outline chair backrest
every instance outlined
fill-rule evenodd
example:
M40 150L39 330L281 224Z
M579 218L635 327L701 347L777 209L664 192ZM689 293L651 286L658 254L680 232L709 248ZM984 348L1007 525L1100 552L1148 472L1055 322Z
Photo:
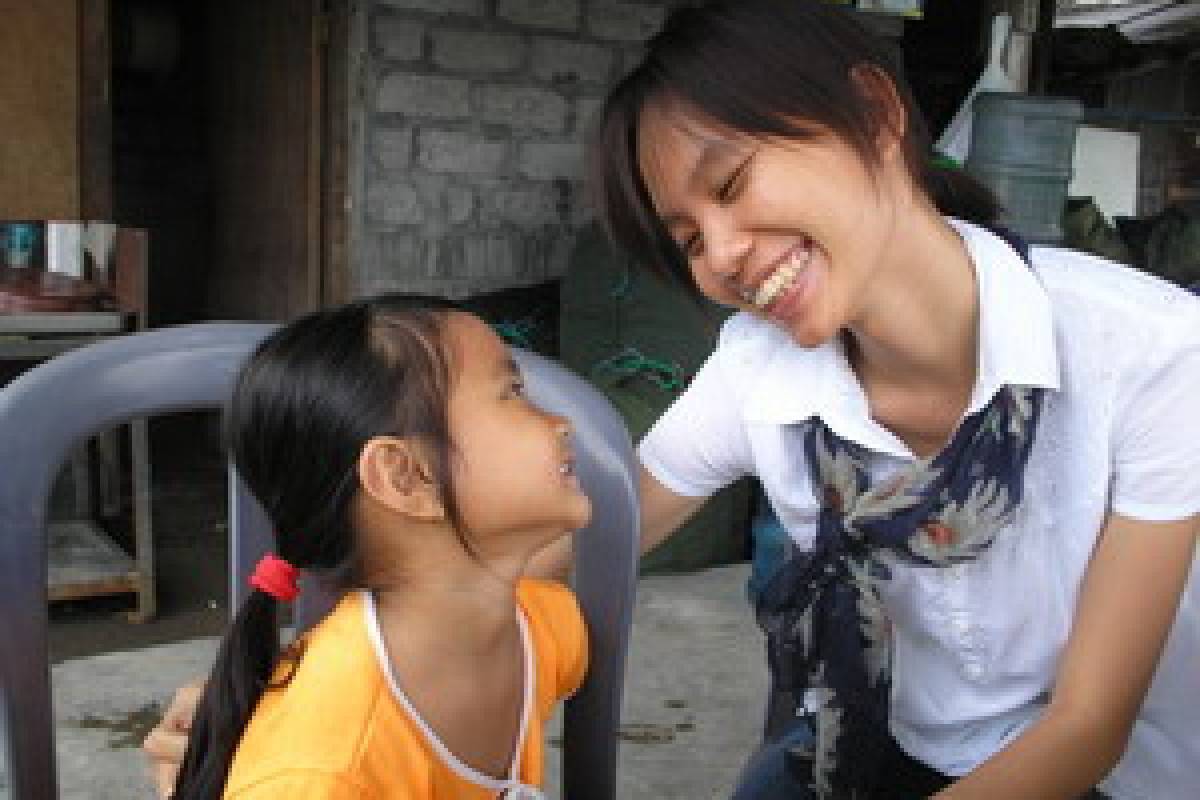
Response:
M53 480L76 442L133 418L224 406L240 363L272 327L264 324L206 323L125 336L73 351L28 371L0 391L0 663L0 748L7 738L8 771L14 800L56 798L53 720L47 644L47 560L46 509ZM593 501L593 521L576 539L575 588L588 623L592 658L586 683L566 706L564 731L563 790L573 800L615 797L618 726L635 579L638 524L635 470L629 438L619 416L595 389L562 367L533 353L515 350L533 401L572 419L580 479ZM231 472L231 605L235 608L245 596L246 576L271 539L264 513ZM333 601L316 587L307 586L298 609L301 626L320 617Z

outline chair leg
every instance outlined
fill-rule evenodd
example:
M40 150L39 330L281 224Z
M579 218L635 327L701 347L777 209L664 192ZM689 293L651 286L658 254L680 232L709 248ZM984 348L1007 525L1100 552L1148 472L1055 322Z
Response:
M0 515L0 584L5 590L4 605L0 612L0 628L6 644L0 651L0 728L4 728L7 739L0 754L7 767L8 795L13 800L32 798L51 800L57 797L57 784L47 636L48 623L44 572L38 568L46 560L44 515L31 518Z

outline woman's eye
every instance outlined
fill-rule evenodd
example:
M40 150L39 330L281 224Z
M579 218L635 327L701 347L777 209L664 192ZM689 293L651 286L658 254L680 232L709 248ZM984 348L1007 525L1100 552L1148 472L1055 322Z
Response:
M683 253L687 258L693 258L697 257L701 254L702 246L702 236L698 233L687 238L680 246Z
M524 381L520 379L516 379L511 382L510 389L511 394L518 396L524 396L526 389Z
M740 187L742 177L745 175L754 156L751 154L733 171L723 184L719 187L716 195L718 202L727 203L731 201Z
M728 203L732 197L739 173L735 172L728 180L719 187L717 194L717 200L721 203Z

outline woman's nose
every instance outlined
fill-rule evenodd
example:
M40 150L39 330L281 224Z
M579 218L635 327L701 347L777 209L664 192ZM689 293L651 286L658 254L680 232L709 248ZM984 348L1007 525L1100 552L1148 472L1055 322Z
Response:
M710 270L715 274L726 279L735 278L741 271L752 246L751 236L727 220L713 220L704 231L704 256Z

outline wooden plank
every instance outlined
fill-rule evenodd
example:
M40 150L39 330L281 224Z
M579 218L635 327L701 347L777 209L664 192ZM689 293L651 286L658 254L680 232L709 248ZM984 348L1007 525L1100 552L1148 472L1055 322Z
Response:
M113 133L111 91L112 56L110 22L111 15L110 0L79 0L80 67L79 72L79 121L80 195L81 217L85 220L113 220Z
M320 212L322 227L320 233L322 243L320 305L327 307L350 301L350 275L348 257L349 221L348 217L350 124L349 100L350 80L349 63L352 17L349 0L326 0L324 15L323 58L324 64L321 99L323 133Z
M0 77L0 219L78 219L80 214L79 123L79 53L77 0L0 0L0 50L4 63Z
M320 225L319 215L319 121L314 98L314 49L319 40L314 0L256 0L212 0L211 18L223 21L211 29L210 54L210 134L213 181L214 238L209 277L210 316L249 319L284 319L317 307L319 300Z
M143 229L119 227L114 240L112 290L117 300L117 308L136 315L135 330L145 328L148 303L148 232Z
M136 419L130 423L132 483L133 493L133 520L135 539L136 588L138 595L137 609L131 616L131 621L138 623L148 622L155 616L157 608L155 555L151 522L151 478L147 421L143 419Z
M104 594L136 592L138 575L133 560L104 534L99 528L89 521L73 520L51 523L48 527L49 540L48 595L51 602Z
M127 322L126 315L120 312L47 312L43 313L0 314L0 335L104 334L124 332Z
M47 339L38 339L23 337L12 337L0 336L0 361L27 361L48 359L67 351L98 342L98 337L86 336L58 337Z

